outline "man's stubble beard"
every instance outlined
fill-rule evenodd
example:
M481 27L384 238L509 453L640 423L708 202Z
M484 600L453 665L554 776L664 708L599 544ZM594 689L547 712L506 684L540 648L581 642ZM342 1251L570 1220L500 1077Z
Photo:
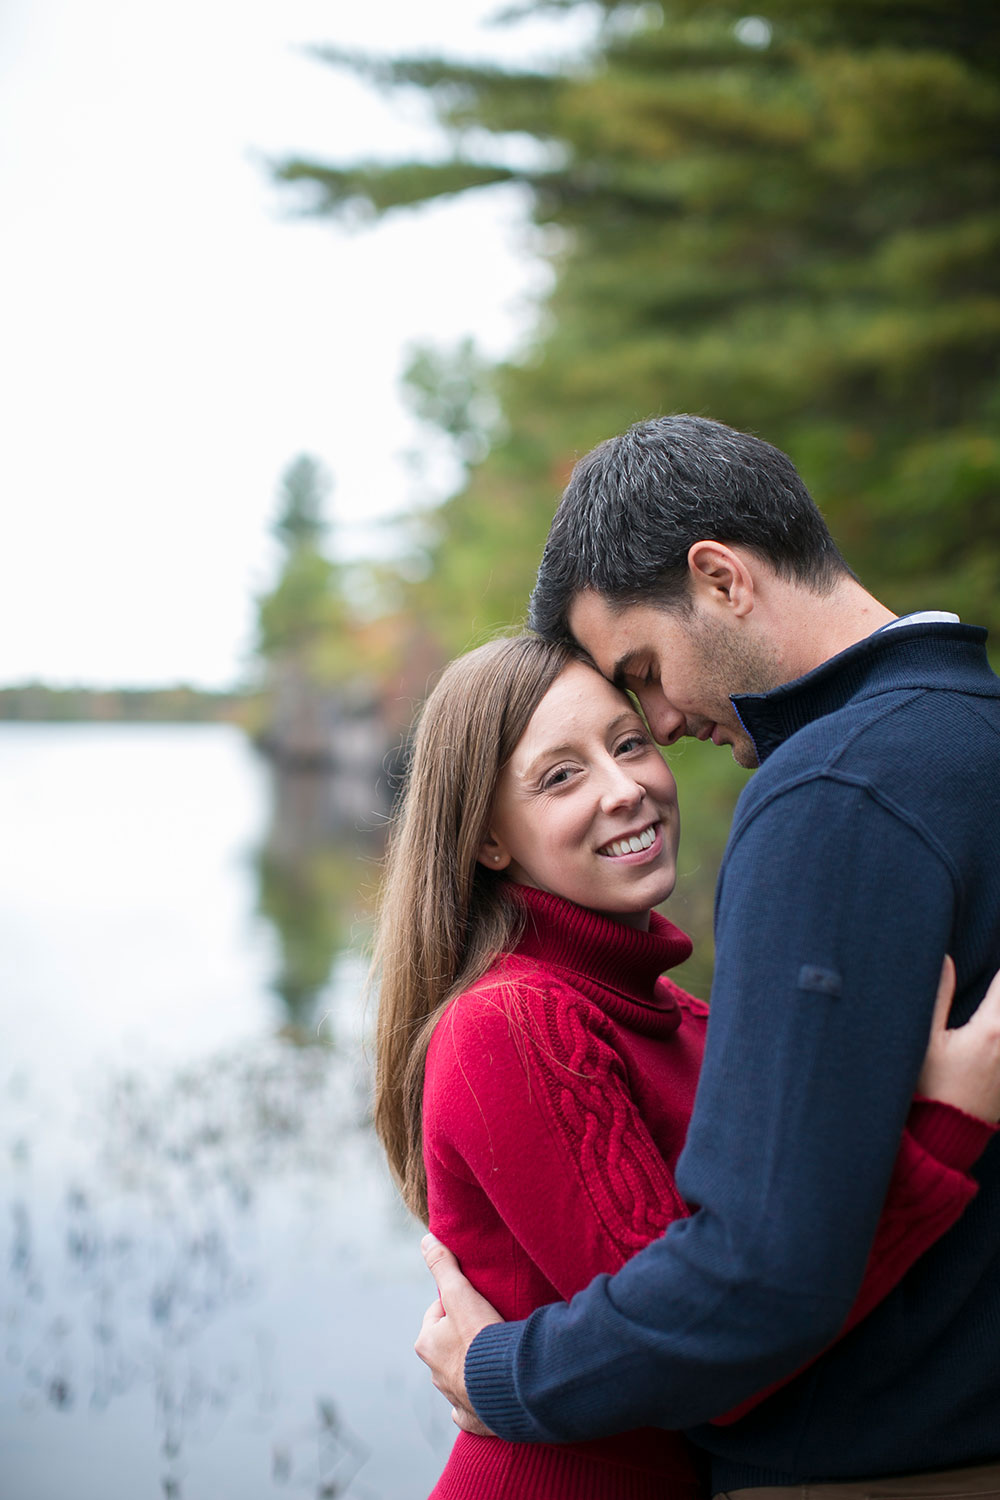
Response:
M731 695L768 693L786 680L775 649L769 642L742 637L723 624L702 622L695 638L702 673L705 702L712 702L714 721L723 725L735 738L731 747L734 760L744 769L755 769L759 762L753 742L744 729L730 700Z

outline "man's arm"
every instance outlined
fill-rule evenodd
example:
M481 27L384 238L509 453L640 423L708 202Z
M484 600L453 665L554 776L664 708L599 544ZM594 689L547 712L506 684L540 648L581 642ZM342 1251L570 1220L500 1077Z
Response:
M570 1440L648 1423L677 1428L705 1421L802 1365L835 1337L857 1294L926 1042L938 974L949 935L954 897L951 874L926 838L855 787L831 781L786 794L762 809L740 830L729 852L719 908L716 979L704 1073L677 1184L699 1211L641 1252L613 1278L599 1277L569 1304L540 1309L525 1323L489 1327L475 1339L465 1363L465 1378L478 1415L504 1438Z
M893 1289L912 1266L960 1216L977 1191L977 1183L966 1174L997 1131L992 1121L1000 1116L1000 978L972 1023L956 1032L937 1032L938 1043L946 1036L962 1055L949 1064L945 1088L938 1099L917 1098L912 1106L863 1283L838 1339L855 1327ZM483 1328L503 1319L462 1274L456 1259L433 1235L426 1235L421 1247L440 1294L427 1311L414 1349L431 1369L433 1382L450 1401L454 1421L465 1430L482 1435L492 1435L470 1406L464 1378L464 1362L471 1343ZM762 1390L714 1422L729 1426L801 1371ZM943 1102L949 1092L959 1095L958 1107ZM965 1113L962 1104L979 1110L978 1117ZM930 1068L940 1068L940 1048Z

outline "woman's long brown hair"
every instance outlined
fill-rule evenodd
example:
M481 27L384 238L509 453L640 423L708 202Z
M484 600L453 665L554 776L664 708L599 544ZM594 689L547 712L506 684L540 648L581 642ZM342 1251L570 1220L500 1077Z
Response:
M427 1187L422 1150L422 1099L426 1053L433 1030L448 1001L481 977L499 953L508 950L516 939L517 911L503 896L504 876L481 867L476 858L488 829L497 781L546 691L573 657L570 649L526 635L492 641L449 664L428 699L419 718L405 795L391 834L376 934L373 974L379 997L376 1035L375 1126L406 1204L420 1218L427 1221Z

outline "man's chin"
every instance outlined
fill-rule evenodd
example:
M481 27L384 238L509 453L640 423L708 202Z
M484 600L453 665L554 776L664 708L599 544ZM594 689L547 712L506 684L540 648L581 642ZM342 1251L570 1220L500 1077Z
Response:
M758 768L759 760L755 749L749 740L738 739L731 744L732 755L736 764L745 769L753 770Z
M757 769L759 762L755 747L745 732L729 728L719 722L704 721L698 729L692 728L690 720L686 734L701 741L707 740L719 748L729 745L734 761L744 769Z

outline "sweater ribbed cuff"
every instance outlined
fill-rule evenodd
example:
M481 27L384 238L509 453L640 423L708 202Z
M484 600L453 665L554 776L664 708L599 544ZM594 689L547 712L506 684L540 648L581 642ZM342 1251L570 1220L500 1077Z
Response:
M917 1095L911 1106L907 1124L914 1138L927 1152L945 1165L966 1172L973 1166L1000 1128L941 1101L932 1101Z
M516 1395L515 1362L523 1325L516 1323L488 1324L475 1338L467 1351L464 1368L465 1381L470 1400L478 1416L498 1436L512 1442L543 1442L547 1436L538 1430L534 1422L523 1409Z

